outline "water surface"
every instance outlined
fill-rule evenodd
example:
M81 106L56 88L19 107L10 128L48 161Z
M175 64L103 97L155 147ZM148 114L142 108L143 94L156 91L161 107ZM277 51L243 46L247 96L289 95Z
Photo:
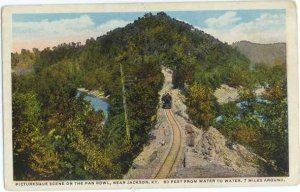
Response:
M106 121L108 117L108 115L109 103L104 100L104 99L97 97L89 95L87 95L84 98L84 100L89 101L94 110L98 112L99 111L103 111L105 118ZM77 93L77 97L78 96L83 92L78 91Z

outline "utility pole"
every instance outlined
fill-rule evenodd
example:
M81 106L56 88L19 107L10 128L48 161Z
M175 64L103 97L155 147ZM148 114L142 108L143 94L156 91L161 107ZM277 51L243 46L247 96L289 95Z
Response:
M125 80L123 70L122 62L119 63L120 67L121 80L122 88L123 105L124 111L125 126L126 134L126 139L129 144L131 139L130 134L130 129L128 119L127 110L126 97Z

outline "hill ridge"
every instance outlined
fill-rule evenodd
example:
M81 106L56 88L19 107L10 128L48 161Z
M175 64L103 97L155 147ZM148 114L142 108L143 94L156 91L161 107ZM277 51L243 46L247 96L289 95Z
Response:
M269 44L256 43L244 40L245 41L239 41L231 44L231 46L235 48L240 52L250 59L251 63L257 63L267 65L267 66L284 65L286 64L286 44L285 42L267 43Z

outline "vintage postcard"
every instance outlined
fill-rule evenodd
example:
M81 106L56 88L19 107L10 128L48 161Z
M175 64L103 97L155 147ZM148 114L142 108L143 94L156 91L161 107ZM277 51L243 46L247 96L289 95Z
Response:
M101 4L8 6L2 9L3 76L5 188L9 190L119 189L193 187L256 186L294 185L299 183L299 138L297 36L296 7L293 1L275 1L172 3Z

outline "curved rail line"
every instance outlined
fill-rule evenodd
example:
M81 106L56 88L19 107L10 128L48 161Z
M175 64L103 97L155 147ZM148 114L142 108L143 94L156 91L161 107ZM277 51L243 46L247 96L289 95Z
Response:
M168 176L172 170L177 159L178 158L181 146L181 134L179 126L176 121L172 113L171 109L165 109L165 112L169 123L172 129L173 136L171 148L170 149L167 156L158 171L155 177L155 178L159 179L163 179L168 177Z

